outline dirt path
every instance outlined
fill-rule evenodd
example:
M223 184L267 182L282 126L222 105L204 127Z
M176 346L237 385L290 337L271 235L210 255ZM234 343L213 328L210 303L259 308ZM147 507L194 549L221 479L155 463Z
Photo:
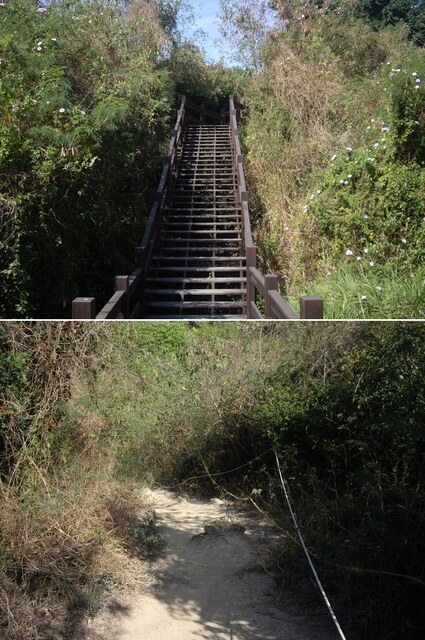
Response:
M130 603L118 603L92 627L90 637L112 640L231 640L335 640L336 635L326 618L308 617L286 613L278 601L273 580L260 572L254 570L260 536L265 536L264 525L253 520L243 522L246 531L234 524L242 522L232 509L220 500L203 501L178 497L169 492L157 490L151 493L161 533L167 544L164 558L152 564L154 578L151 589ZM206 524L208 532L203 531Z

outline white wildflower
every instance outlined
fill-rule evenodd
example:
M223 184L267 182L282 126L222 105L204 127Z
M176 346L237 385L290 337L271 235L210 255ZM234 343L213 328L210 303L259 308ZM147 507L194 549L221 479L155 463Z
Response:
M376 290L379 292L380 292L384 289L382 287L378 286L376 286Z
M374 261L370 261L370 267L374 267L375 266L375 262Z
M407 239L404 238L401 240L402 244L406 245L408 243Z
M364 214L363 218L366 220L369 218L368 214Z
M364 251L365 254L367 255L369 252L368 248L365 248Z
M365 301L369 298L365 295L362 295L361 298L362 301Z
M42 47L40 46L38 46L37 49L37 51L42 51Z
M362 259L362 257L361 256L357 256L357 261L361 261Z
M352 250L349 249L347 250L345 255L349 257L349 256L353 256L354 254Z
M64 113L65 112L65 108L60 108L59 111L59 113Z
M354 150L350 147L346 147L346 151L350 153Z

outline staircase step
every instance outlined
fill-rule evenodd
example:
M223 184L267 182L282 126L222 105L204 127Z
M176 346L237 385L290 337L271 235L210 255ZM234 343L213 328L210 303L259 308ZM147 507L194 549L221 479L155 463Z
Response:
M152 258L152 260L171 261L181 261L204 262L208 262L209 266L216 262L220 262L237 261L245 263L246 259L245 256L191 256L193 257L185 256L167 256L155 254ZM225 265L230 267L234 265L232 265ZM197 264L192 266L198 266ZM211 265L211 269L214 267Z
M241 266L207 266L203 267L199 266L178 266L172 267L160 266L150 267L150 272L158 273L162 274L171 273L174 275L179 272L186 274L189 273L205 273L209 274L213 273L226 274L230 275L236 273L245 273L245 267ZM227 281L227 277L223 279Z
M235 289L210 289L206 288L198 289L187 288L185 289L145 289L145 294L151 296L156 295L179 296L182 300L186 297L196 297L203 296L211 300L212 296L221 298L229 296L239 296L246 293L246 290L241 288Z
M182 285L191 284L212 284L219 285L236 284L238 283L245 284L247 279L243 277L231 277L227 278L221 277L197 277L180 277L182 278L174 277L148 277L147 282L151 284L178 284Z
M235 301L231 300L229 301L207 302L185 301L181 302L175 301L176 302L164 301L146 301L144 305L148 308L177 309L215 309L238 308L242 309L245 307L245 303L241 301Z
M246 318L245 314L225 314L219 315L213 314L209 315L195 314L190 314L186 313L183 315L152 315L148 314L144 315L144 319L167 320L176 320L209 321L213 320L226 321L232 321L244 319Z
M211 231L213 227L217 228L217 234L221 229L223 233L235 229L235 225L230 222L225 221L219 222L215 221L211 222L192 221L189 225L181 222L173 222L163 219L163 226L173 232L177 232L181 230L183 232L187 231L201 233L207 233Z
M160 236L161 242L173 243L191 243L196 244L208 242L210 247L211 243L217 244L218 243L224 244L229 243L240 243L241 239L240 235L229 237L214 237L214 232L205 232L202 237L182 237L178 235L165 232ZM190 236L192 235L188 230L184 235ZM234 233L236 232L223 232L226 234ZM205 237L205 235L209 236L211 237Z

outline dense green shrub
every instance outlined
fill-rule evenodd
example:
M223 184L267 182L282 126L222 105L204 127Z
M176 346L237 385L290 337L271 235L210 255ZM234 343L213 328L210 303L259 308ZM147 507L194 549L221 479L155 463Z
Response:
M54 2L41 14L30 0L18 0L1 8L0 35L1 80L0 163L2 222L2 316L23 316L34 314L49 317L67 312L71 298L79 293L90 292L104 296L111 286L114 273L113 257L122 255L121 261L131 268L133 246L142 232L152 188L161 159L163 145L168 135L169 111L174 95L166 72L157 66L160 26L152 19L148 26L142 14L119 14L113 2Z

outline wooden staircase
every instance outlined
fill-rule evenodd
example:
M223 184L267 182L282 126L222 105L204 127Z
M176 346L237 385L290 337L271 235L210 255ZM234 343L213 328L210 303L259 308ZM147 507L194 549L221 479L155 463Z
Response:
M238 110L232 96L229 96L229 111L211 112L188 101L183 97L171 138L168 152L141 243L135 247L135 269L128 275L116 276L114 294L97 314L95 297L76 297L72 303L73 319L93 319L216 320L265 319L323 319L323 300L314 296L301 296L299 313L280 295L277 275L263 275L257 268L256 248L252 239L248 200L238 128Z
M246 261L242 238L241 211L238 199L230 126L221 124L189 124L183 131L181 147L178 152L175 173L171 185L169 202L164 208L160 233L157 238L147 275L143 317L157 319L174 319L196 317L219 319L240 319L246 315Z

